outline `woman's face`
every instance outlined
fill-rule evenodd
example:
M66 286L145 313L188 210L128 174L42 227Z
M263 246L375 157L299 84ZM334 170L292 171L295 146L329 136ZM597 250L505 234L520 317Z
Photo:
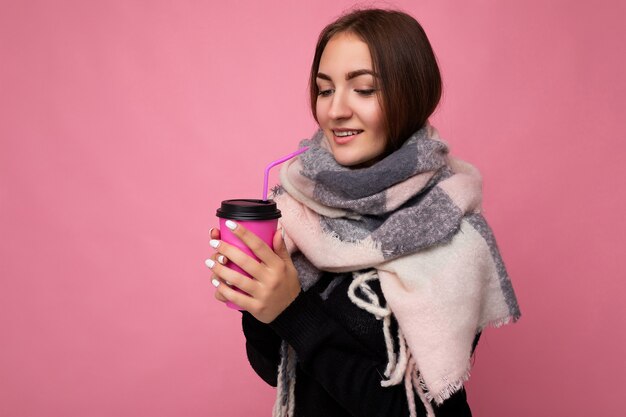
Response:
M384 152L386 145L386 134L381 107L377 95L375 78L368 45L352 33L341 33L332 37L322 53L316 81L319 91L316 106L316 111L318 122L329 142L334 157L339 164L346 166L355 166L375 162Z

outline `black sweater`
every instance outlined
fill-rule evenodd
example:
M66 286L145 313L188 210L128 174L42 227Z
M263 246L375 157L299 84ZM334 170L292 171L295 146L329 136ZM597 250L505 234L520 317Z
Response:
M410 415L404 384L382 388L380 384L387 362L387 355L381 321L352 303L347 293L351 275L334 275L326 274L307 292L301 292L294 302L269 325L260 322L247 312L243 313L242 323L249 362L260 377L272 386L276 386L281 340L285 340L295 350L297 357L295 396L295 417L373 416L404 417ZM472 417L463 388L439 406L433 405L437 417ZM415 394L415 403L418 416L425 416L426 412L420 399ZM384 306L384 298L377 281L370 284ZM397 325L393 322L392 335Z

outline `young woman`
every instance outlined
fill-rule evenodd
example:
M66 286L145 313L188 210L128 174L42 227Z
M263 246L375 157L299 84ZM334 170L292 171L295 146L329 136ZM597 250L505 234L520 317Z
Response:
M320 129L312 138L301 143L310 149L284 165L274 197L283 215L272 249L242 225L229 221L226 226L258 256L259 262L219 239L219 230L212 228L210 245L217 251L206 263L212 270L217 300L233 302L243 308L243 328L249 362L262 379L278 388L274 416L471 416L462 383L468 378L471 355L484 327L518 319L520 314L515 295L488 225L480 213L480 176L470 164L449 157L447 148L428 121L441 97L441 81L436 59L424 31L415 19L399 11L370 9L351 12L326 27L319 36L310 76L311 109ZM223 265L229 259L255 278L250 279Z

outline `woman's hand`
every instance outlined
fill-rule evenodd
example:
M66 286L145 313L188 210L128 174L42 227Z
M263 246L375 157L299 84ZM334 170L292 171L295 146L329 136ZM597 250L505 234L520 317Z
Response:
M261 261L257 261L237 248L219 239L219 231L212 230L211 246L216 249L216 253L211 260L207 260L207 264L214 274L213 283L217 288L215 296L219 301L231 301L250 313L261 322L270 324L297 297L301 289L296 270L288 252L280 230L276 231L273 240L274 251L255 234L249 231L244 226L228 220L227 226ZM219 255L226 257L255 279L251 279L223 265L226 260ZM233 289L230 285L235 286L248 294L243 294Z
M225 256L218 253L214 253L210 258L205 261L205 263L208 267L212 269L210 266L213 263L218 262L224 266L228 261ZM210 228L210 240L219 240L221 237L220 229L216 228ZM223 297L219 291L215 291L215 298L220 301L223 302L229 301ZM213 275L211 277L212 280L218 278Z

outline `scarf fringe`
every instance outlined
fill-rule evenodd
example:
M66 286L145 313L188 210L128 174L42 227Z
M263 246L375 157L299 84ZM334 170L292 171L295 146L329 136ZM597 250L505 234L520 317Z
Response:
M281 361L278 368L277 381L277 396L274 405L272 415L274 417L293 417L295 408L295 384L296 380L295 351L284 340L281 345Z
M421 376L418 377L418 381L420 388L424 391L425 397L428 401L433 401L438 404L441 404L462 388L464 383L469 379L470 375L470 363L462 376L458 379L456 381L447 383L441 390L439 394L434 397L427 388Z
M420 382L421 380L418 375L416 364L412 357L410 360L410 369L406 374L405 385L405 389L412 394L413 388L417 393L425 408L428 417L436 417L431 403L426 394L427 390L424 384ZM410 411L410 417L414 417L416 414L414 400L409 403Z
M521 315L517 314L518 315L510 315L501 319L495 320L488 322L483 326L481 327L481 331L485 328L489 327L498 328L508 324L517 322Z

